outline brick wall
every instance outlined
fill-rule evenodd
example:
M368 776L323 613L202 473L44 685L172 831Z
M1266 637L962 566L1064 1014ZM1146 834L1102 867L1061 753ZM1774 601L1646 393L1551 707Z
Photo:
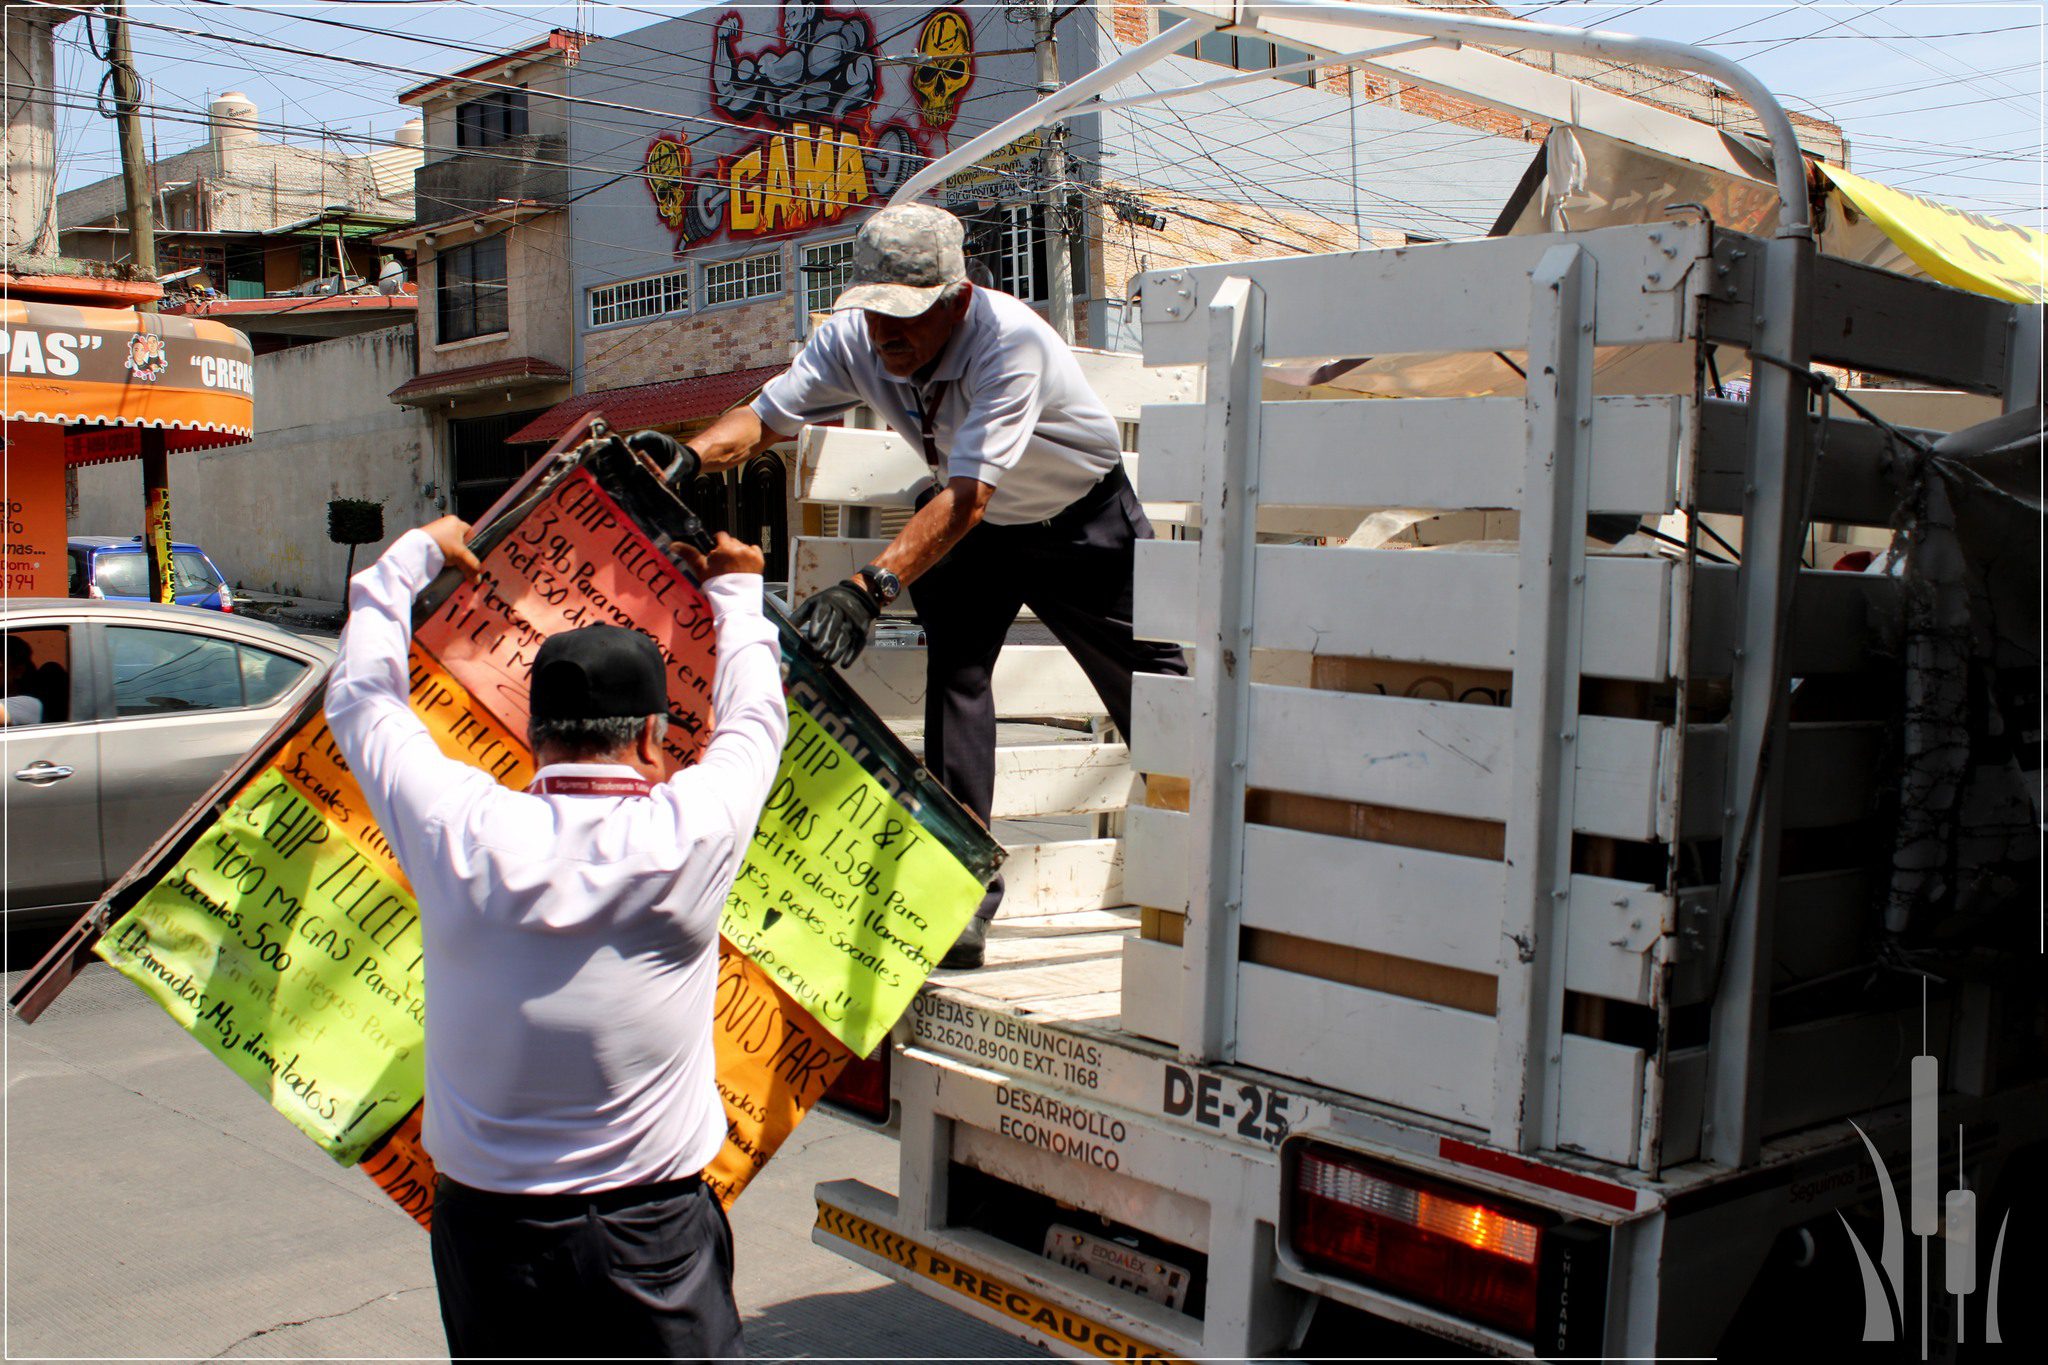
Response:
M788 294L769 299L708 309L698 313L585 333L579 391L590 392L788 362L795 336L794 309Z
M1147 12L1148 6L1135 0L1114 0L1112 7L1112 22L1114 35L1118 41L1127 44L1136 44L1150 37L1152 32Z

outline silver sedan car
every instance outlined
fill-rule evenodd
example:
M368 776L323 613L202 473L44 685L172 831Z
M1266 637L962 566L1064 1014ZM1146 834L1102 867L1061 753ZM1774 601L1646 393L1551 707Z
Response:
M32 921L71 918L98 899L229 768L318 686L334 654L333 646L248 618L184 607L65 599L12 599L0 616L5 652L4 689L0 689L0 820L5 832L4 904L8 928Z

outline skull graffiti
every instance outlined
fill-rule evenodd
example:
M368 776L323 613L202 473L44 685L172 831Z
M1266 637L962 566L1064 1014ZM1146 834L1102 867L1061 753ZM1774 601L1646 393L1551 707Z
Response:
M932 128L947 128L956 117L960 98L974 78L972 29L967 18L957 9L938 9L927 17L918 36L916 50L923 60L912 70L911 83L925 123Z
M643 165L647 187L654 199L661 218L673 228L683 223L691 198L690 172L691 156L687 143L679 137L664 136L654 140L648 148Z

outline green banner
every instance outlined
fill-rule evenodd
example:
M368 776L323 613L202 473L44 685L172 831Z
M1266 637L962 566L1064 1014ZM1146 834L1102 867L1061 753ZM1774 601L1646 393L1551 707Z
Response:
M273 768L244 787L220 818L99 941L94 950L148 992L184 1027L339 1162L350 1163L419 1101L423 1093L421 945L418 911L408 888L346 837Z
M722 933L831 1033L861 1056L870 1055L971 916L981 897L982 884L800 705L792 704L782 766L723 913Z

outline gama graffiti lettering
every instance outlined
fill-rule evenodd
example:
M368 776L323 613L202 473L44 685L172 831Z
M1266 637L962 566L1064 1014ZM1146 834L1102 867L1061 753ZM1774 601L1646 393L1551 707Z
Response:
M858 206L887 199L924 159L941 149L974 73L973 30L965 12L949 8L930 11L918 29L918 62L908 69L905 111L916 109L921 128L904 119L876 120L886 78L874 21L862 10L794 2L781 7L776 38L750 41L742 13L730 11L718 21L708 62L710 112L725 124L698 135L664 132L649 143L641 169L658 214L675 235L677 249L721 235L736 238L814 227L836 221Z

